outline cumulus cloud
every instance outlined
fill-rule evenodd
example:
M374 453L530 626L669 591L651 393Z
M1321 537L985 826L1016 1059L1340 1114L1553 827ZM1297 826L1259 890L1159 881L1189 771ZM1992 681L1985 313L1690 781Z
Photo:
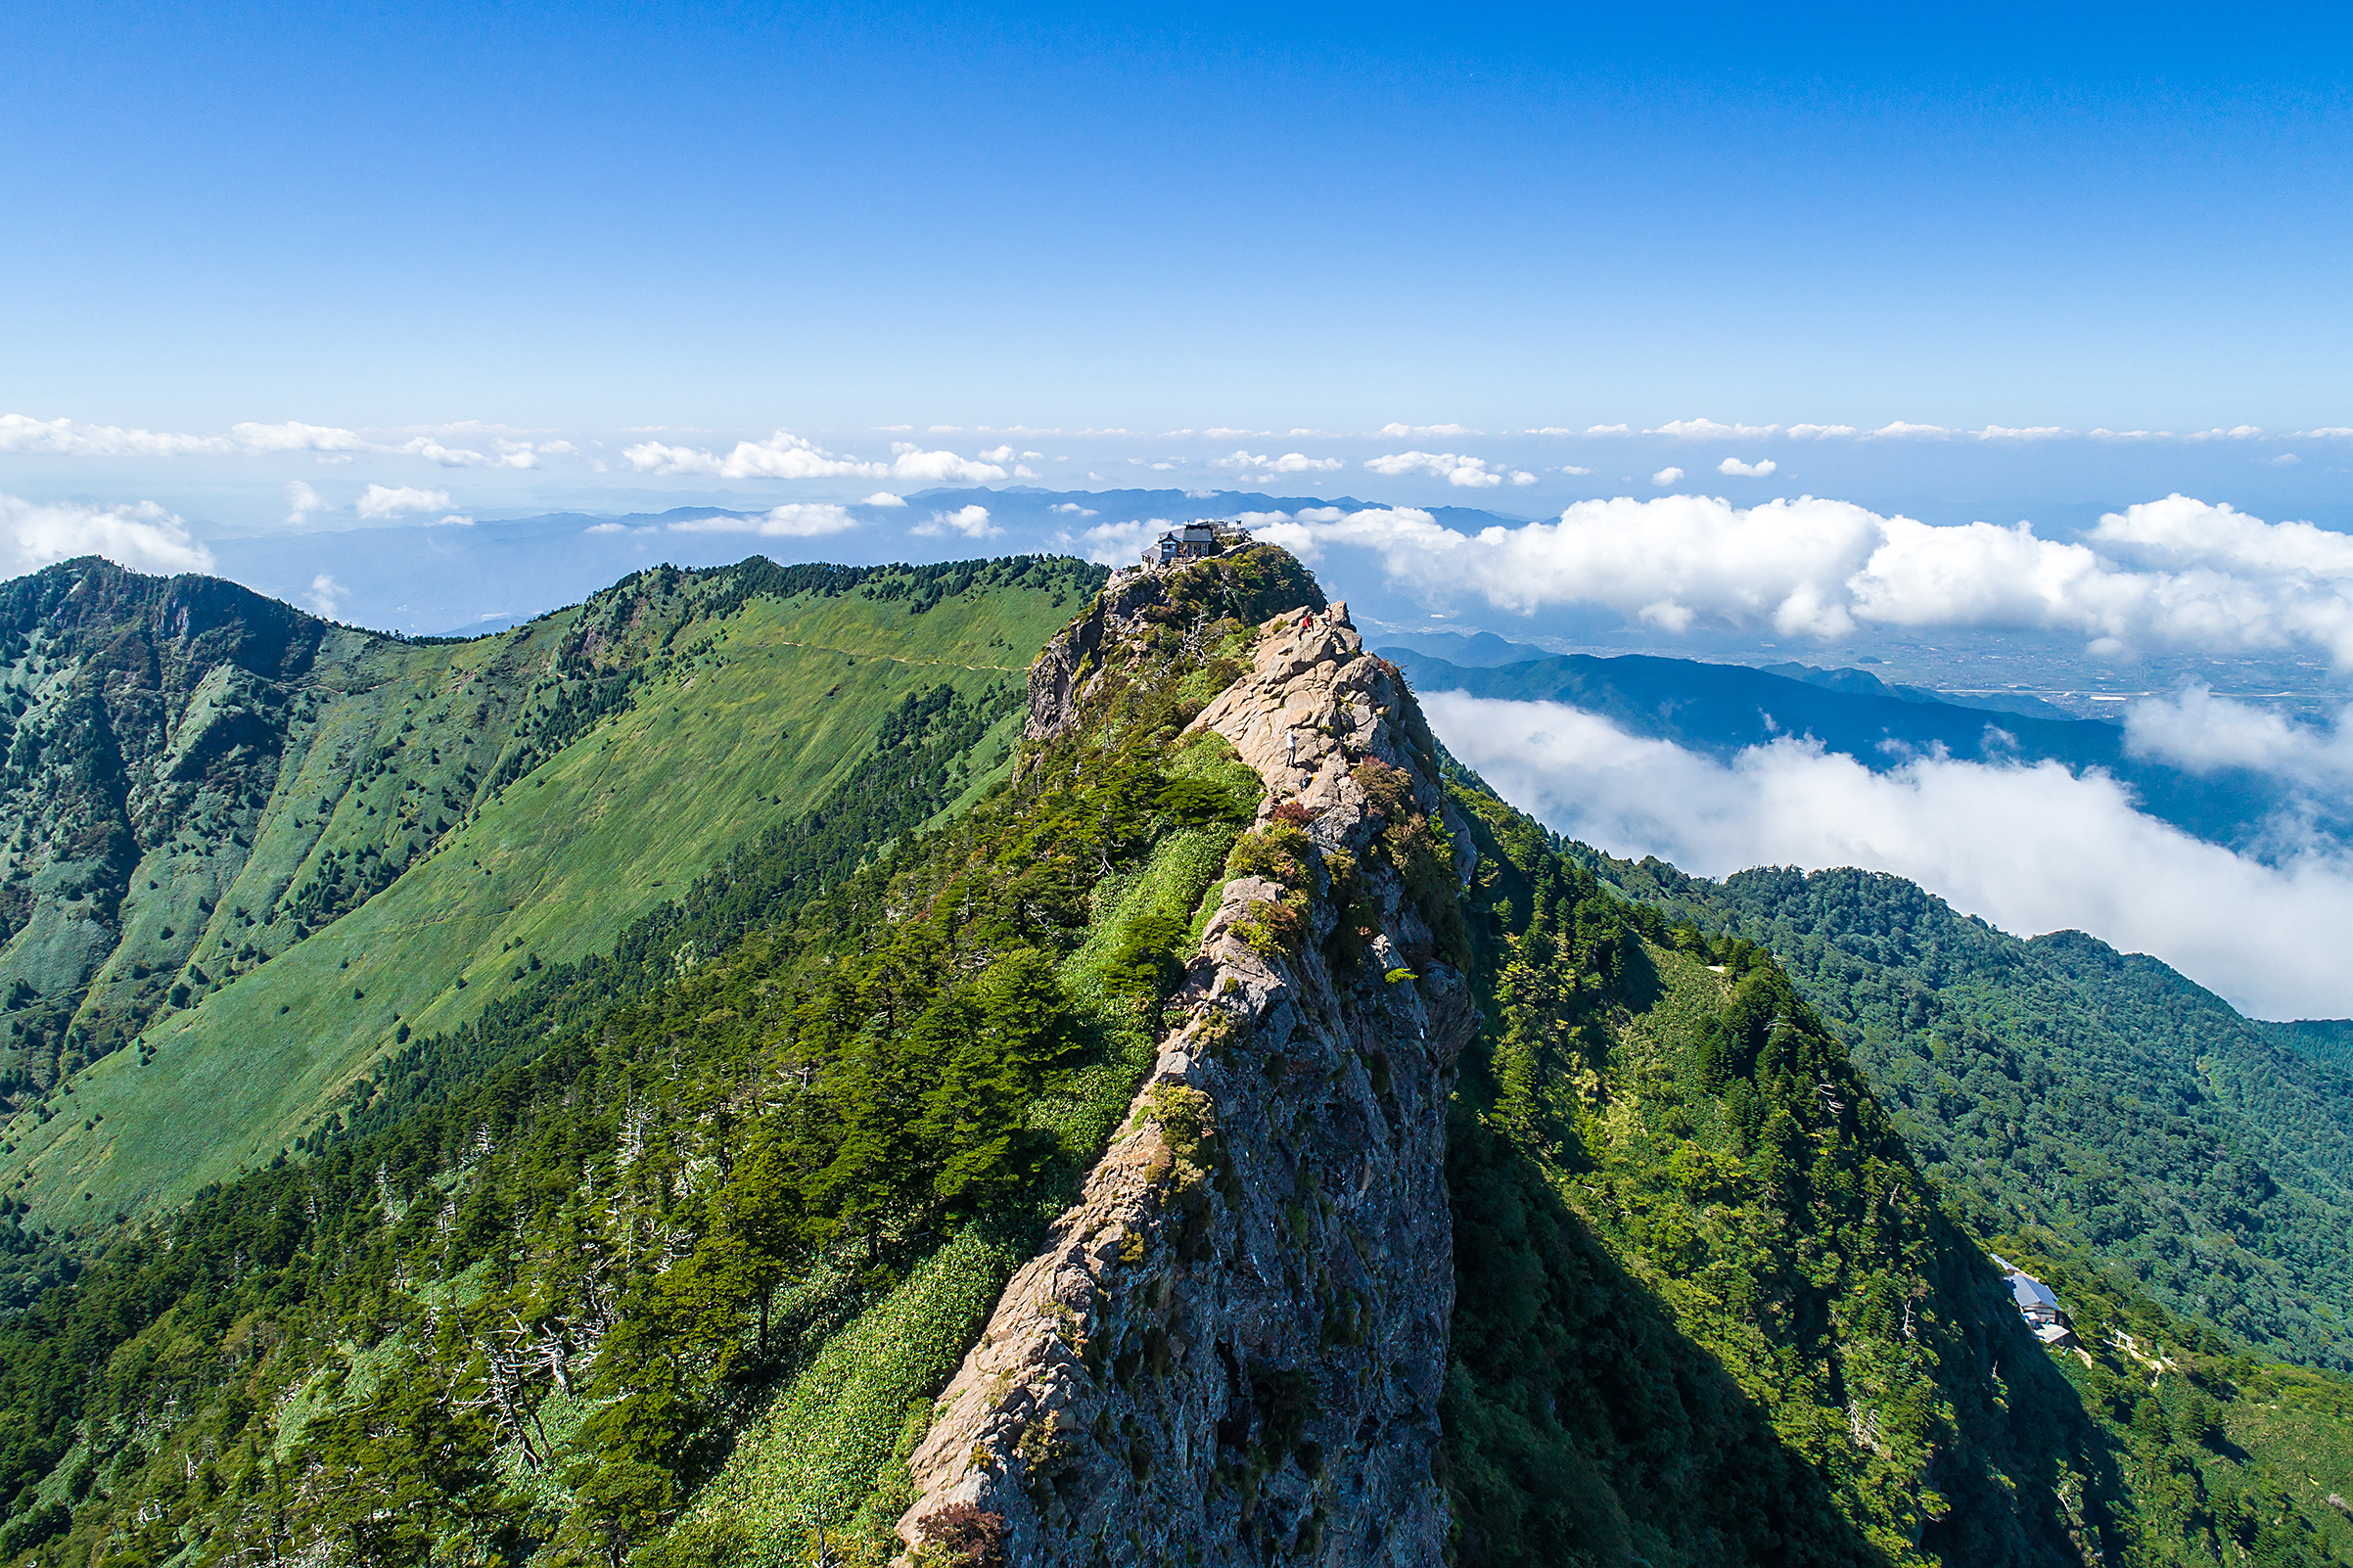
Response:
M2353 538L2300 523L2271 524L2226 507L2177 495L2104 516L2083 543L2040 538L2030 524L1935 526L1807 495L1743 508L1718 497L1676 495L1577 501L1554 521L1459 533L1414 508L1271 521L1268 536L1314 561L1335 546L1373 550L1392 577L1427 591L1474 591L1500 608L1526 614L1551 604L1599 603L1675 632L1701 624L1822 638L1847 636L1859 626L2024 628L2081 635L2101 655L2157 644L2224 651L2317 647L2353 669Z
M890 472L886 465L839 456L782 429L763 441L739 441L725 457L707 449L648 441L623 447L622 456L640 472L660 475L703 474L731 479L766 478L796 480L834 478L883 478Z
M324 619L335 620L347 591L332 575L320 574L313 577L304 601L313 612Z
M988 508L975 504L968 504L952 512L935 512L930 519L909 530L914 534L924 536L942 536L954 532L972 540L998 536L1003 530L992 522Z
M771 508L767 512L746 516L722 515L676 521L668 525L671 530L689 532L745 532L771 537L814 537L840 532L857 526L858 521L846 507L828 503L787 503Z
M1752 463L1727 456L1718 466L1718 471L1724 475L1739 477L1758 478L1768 477L1776 472L1777 464L1773 460L1767 459Z
M887 491L878 491L862 499L858 504L869 506L895 508L903 507L908 503L900 495Z
M1051 513L1080 517L1092 517L1098 515L1097 511L1073 502L1063 502L1052 505L1049 509Z
M1455 424L1413 426L1393 422L1383 427L1375 434L1384 438L1448 438L1479 435L1483 433Z
M1653 485L1662 487L1671 486L1681 483L1685 476L1683 468L1670 466L1653 473L1650 477L1650 482Z
M1226 457L1211 460L1211 467L1248 476L1261 481L1286 475L1336 472L1346 467L1344 461L1336 458L1312 458L1297 452L1278 455L1254 455L1242 448Z
M585 533L595 535L627 533L629 530L627 526L619 522L608 521L590 526L581 531Z
M1517 484L1534 483L1534 476L1518 474L1508 470L1490 470L1486 460L1450 453L1435 453L1413 450L1367 459L1363 465L1367 470L1388 477L1421 474L1446 479L1451 485L1474 488L1495 487L1508 481Z
M295 480L284 486L289 512L286 522L291 527L303 527L311 514L330 509L329 505L312 486L305 483Z
M1099 524L1085 530L1080 537L1086 559L1099 565L1124 566L1136 564L1144 546L1174 526L1169 519L1155 519Z
M5 575L17 575L79 556L95 554L134 570L162 575L210 571L214 560L207 547L190 534L182 518L152 502L100 506L76 502L39 503L0 494L0 550L6 550Z
M446 511L452 504L448 491L371 484L354 507L361 519L383 521L421 511Z
M1885 773L1793 740L1748 750L1729 763L1620 730L1603 718L1561 706L1430 693L1422 702L1444 743L1507 797L1557 830L1623 855L1656 854L1689 871L1718 877L1752 865L1855 866L1900 874L2007 930L2025 935L2078 928L2125 949L2149 952L2259 1017L2342 1016L2353 1011L2353 979L2311 935L2343 929L2353 917L2353 862L2313 853L2273 865L2192 838L2137 810L2128 791L2099 771L2076 777L2056 763L2013 767L1923 758Z
M891 474L901 481L936 484L976 484L1006 479L1006 471L992 461L967 459L946 450L924 451L910 443L895 442Z

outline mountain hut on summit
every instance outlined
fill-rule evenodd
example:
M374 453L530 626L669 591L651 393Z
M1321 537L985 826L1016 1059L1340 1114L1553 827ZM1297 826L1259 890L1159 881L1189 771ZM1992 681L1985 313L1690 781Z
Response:
M1178 560L1215 556L1235 543L1248 543L1248 531L1237 527L1209 520L1195 520L1179 529L1167 531L1143 552L1143 563L1148 566L1163 565Z

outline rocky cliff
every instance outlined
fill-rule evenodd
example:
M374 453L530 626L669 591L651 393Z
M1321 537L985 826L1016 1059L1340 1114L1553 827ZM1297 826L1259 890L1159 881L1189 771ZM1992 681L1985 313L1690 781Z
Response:
M1394 668L1365 653L1342 607L1306 606L1259 626L1247 669L1192 721L1229 741L1267 786L1258 830L1245 837L1176 1001L1158 1058L1123 1130L1036 1258L1018 1271L946 1395L911 1466L919 1497L899 1529L915 1558L998 1540L1009 1563L1438 1563L1446 1528L1438 1407L1453 1296L1444 1115L1453 1062L1476 1027L1453 903L1471 852L1439 788L1429 735ZM1032 737L1066 730L1104 659L1147 631L1154 574L1127 574L1041 657L1032 678Z

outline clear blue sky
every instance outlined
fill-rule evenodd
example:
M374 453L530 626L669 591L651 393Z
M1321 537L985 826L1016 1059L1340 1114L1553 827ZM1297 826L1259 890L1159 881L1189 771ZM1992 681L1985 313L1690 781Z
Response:
M1370 428L1390 419L1494 426L1663 419L2295 427L2353 424L2347 29L2316 9L2204 8L2191 19L2150 10L1680 8L961 9L951 7L43 5L13 7L1 115L10 170L0 244L0 411L171 430L291 419L360 427L479 419L550 430L686 425L732 436L894 423Z

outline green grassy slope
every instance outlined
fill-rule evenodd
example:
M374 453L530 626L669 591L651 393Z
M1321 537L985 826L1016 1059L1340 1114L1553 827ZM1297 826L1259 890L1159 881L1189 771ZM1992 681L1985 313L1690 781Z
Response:
M307 699L290 736L283 778L250 825L251 849L229 876L193 877L187 864L202 849L182 834L146 857L173 900L135 910L114 966L139 965L145 932L203 919L188 966L146 978L161 1003L130 1048L102 1056L13 1125L0 1177L37 1222L71 1225L166 1201L271 1157L314 1121L363 1067L405 1035L454 1029L536 968L605 949L630 920L669 898L755 827L814 806L866 751L884 715L909 693L943 684L972 697L1013 691L1033 650L1067 619L1078 581L1060 570L924 601L907 595L904 577L874 576L846 592L745 597L727 574L646 574L581 607L475 643L419 647L377 640L338 667L350 691Z
M486 1005L484 1028L417 1038L379 1075L390 1102L289 1160L202 1191L0 1323L0 1560L208 1563L314 1549L327 1561L610 1562L676 1524L669 1562L793 1561L808 1522L854 1528L859 1561L876 1562L907 1481L900 1440L979 1327L976 1318L1104 1145L1152 1057L1161 1003L1261 791L1223 742L1176 732L1240 666L1248 625L1219 620L1204 651L1180 631L1224 605L1251 623L1313 592L1289 558L1269 550L1199 567L1168 629L1119 662L1167 678L1104 681L1083 726L930 834L905 833L863 864L831 859L822 896L775 874L795 830L901 792L911 825L950 803L984 733L970 705L894 710L885 738L813 810L765 830L689 891L675 927L711 936L697 963L573 966L604 984L595 1007ZM499 1031L538 1039L401 1107L402 1063ZM642 947L643 920L623 933L617 955ZM550 987L566 966L549 964L521 993Z

